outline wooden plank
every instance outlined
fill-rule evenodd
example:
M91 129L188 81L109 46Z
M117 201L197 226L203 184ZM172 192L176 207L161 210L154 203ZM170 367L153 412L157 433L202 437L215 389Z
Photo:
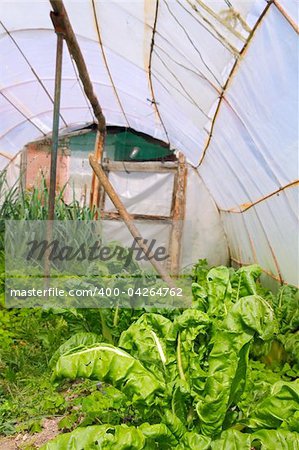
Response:
M167 271L155 258L153 252L149 249L141 235L141 234L133 222L133 218L128 212L120 199L102 168L98 163L92 154L89 157L89 161L91 166L110 199L118 211L135 241L144 253L148 257L149 261L169 287L175 287L174 283Z
M146 172L165 173L178 170L178 162L170 161L161 162L157 161L144 162L120 161L108 161L110 162L105 162L101 165L105 170L115 172Z
M131 216L133 220L156 221L164 221L162 222L167 223L171 224L173 219L169 216L149 215L145 214L131 213L130 216ZM101 213L101 217L102 219L113 220L122 220L122 218L118 212L102 211Z
M183 224L185 216L186 202L187 169L185 158L181 153L179 156L179 162L177 174L174 181L173 199L172 208L172 227L169 246L170 260L169 262L171 275L176 276L179 274L181 253L181 245L183 229Z

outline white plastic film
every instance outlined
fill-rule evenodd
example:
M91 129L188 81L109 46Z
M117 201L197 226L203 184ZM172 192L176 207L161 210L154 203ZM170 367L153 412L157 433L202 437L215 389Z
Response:
M226 238L221 220L216 206L201 178L197 174L196 170L188 165L188 175L186 195L186 210L184 224L182 246L182 255L181 266L185 267L195 263L199 259L207 258L209 265L216 265L227 264L229 261L228 248Z
M244 21L237 21L235 30L221 19L231 11L224 0L214 3L206 2L206 8L194 1L177 1L161 0L156 11L156 3L147 1L97 1L93 3L77 2L66 0L65 5L84 57L91 79L107 120L108 124L131 127L168 142L174 148L184 151L190 161L196 163L204 145L206 133L211 123L210 111L214 106L226 80L228 72L248 36L250 29L246 24L246 17L255 4L255 0L242 1L236 0L233 5ZM0 134L0 149L14 153L27 143L44 132L48 132L49 124L38 122L38 128L32 126L32 122L47 114L52 107L55 66L56 36L49 16L50 4L42 0L32 2L2 1L1 9L0 48L5 69L0 74L0 89L13 99L12 103L22 102L25 114L21 118L16 107L12 119L6 126L10 129L27 119L28 132L22 135L23 142L17 146L6 134ZM93 115L80 86L74 65L65 48L63 68L61 127L93 120ZM259 5L264 5L264 0L258 0ZM30 9L34 10L34 14L27 14Z
M246 264L254 261L260 264L264 270L277 279L298 285L298 185L295 184L298 179L298 56L297 47L298 37L293 28L276 6L272 5L256 31L225 95L226 100L222 102L215 125L211 141L199 171L222 213L224 223L232 258ZM250 207L243 214L223 212L229 210L238 211ZM250 206L258 201L255 207Z
M279 281L281 280L299 286L299 270L298 251L299 247L298 228L298 191L296 187L288 189L277 195L273 196L242 213L221 213L227 236L232 258L240 263L245 264L258 263L267 272L273 275Z
M170 215L172 203L173 181L174 178L173 173L162 173L110 172L109 178L124 205L127 209L129 213L166 216ZM105 211L115 211L115 208L108 197L106 197L105 204Z

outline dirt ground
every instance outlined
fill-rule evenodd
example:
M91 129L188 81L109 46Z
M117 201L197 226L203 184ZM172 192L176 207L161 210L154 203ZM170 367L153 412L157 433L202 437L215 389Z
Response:
M47 442L55 437L59 432L58 427L58 423L61 418L57 418L49 419L44 419L43 424L43 428L41 432L33 434L24 433L9 437L0 438L0 450L22 450L28 448L34 448L38 449Z

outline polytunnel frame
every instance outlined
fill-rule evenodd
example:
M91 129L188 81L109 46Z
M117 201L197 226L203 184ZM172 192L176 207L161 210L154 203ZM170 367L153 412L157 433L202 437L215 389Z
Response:
M212 137L214 126L217 120L217 116L223 101L228 101L225 97L225 93L234 75L238 68L241 57L245 52L249 45L255 31L272 4L273 3L290 24L294 30L298 33L298 27L280 4L277 0L269 0L268 2L251 31L250 36L249 36L240 52L240 56L236 61L220 95L216 111L213 117L212 127L209 133L208 142L205 147L205 149L200 162L197 167L200 166L210 145ZM219 213L242 213L253 207L264 200L282 191L288 187L294 186L298 184L298 180L295 180L265 196L251 203L232 208L226 209L220 208L216 205L218 209ZM281 283L285 283L282 278L278 266L279 280ZM272 278L277 279L276 275L268 273ZM154 100L153 104L156 109L157 107L156 103ZM152 47L154 42L154 34L153 32ZM155 5L159 5L159 0L157 0ZM100 41L103 53L104 51L103 46ZM94 0L91 1L94 7ZM30 117L25 119L30 121ZM252 241L248 233L250 242ZM109 72L109 68L107 64L107 69ZM33 126L37 126L34 122ZM276 255L273 253L274 259ZM240 264L244 264L241 260ZM99 35L99 42L101 39ZM103 56L105 60L104 52ZM113 81L111 75L111 81ZM265 269L264 272L268 272ZM80 83L78 84L82 87ZM78 76L77 78L79 82Z

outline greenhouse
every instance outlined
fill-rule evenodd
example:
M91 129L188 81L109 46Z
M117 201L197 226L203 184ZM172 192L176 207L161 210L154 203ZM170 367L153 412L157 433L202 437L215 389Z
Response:
M298 2L294 0L0 0L0 216L1 255L0 348L0 449L86 450L99 449L132 450L299 450L299 375L298 92Z

